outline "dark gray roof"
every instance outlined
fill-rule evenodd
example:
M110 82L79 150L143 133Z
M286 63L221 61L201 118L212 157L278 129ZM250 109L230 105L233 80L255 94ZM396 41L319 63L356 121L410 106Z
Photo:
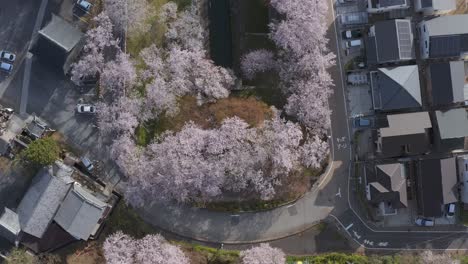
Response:
M430 64L429 75L430 73L430 82L428 83L431 87L433 104L436 105L445 105L458 102L462 102L466 100L465 95L465 76L464 61L451 61L453 62L438 63Z
M408 155L416 155L425 153L430 151L430 141L428 136L425 132L421 134L415 134L399 136L387 137L382 138L382 150L381 157L396 157Z
M441 185L441 167L440 162L433 160L422 160L419 162L418 185L418 203L421 213L425 217L438 217L442 215L443 197Z
M434 105L441 105L448 104L453 102L453 94L452 89L449 88L452 86L452 81L450 69L450 63L433 63L435 64L430 64L430 68L429 72L431 77L432 97Z
M366 52L371 55L369 59L372 63L374 59L379 63L389 62L401 60L415 59L413 37L410 20L406 19L397 19L395 20L387 20L375 22L374 29L375 36L370 36L367 40L368 44L367 49L370 45L371 50Z
M102 217L107 207L106 203L98 199L88 191L80 186L75 184L72 190L67 195L56 215L54 219L57 223L69 233L78 239L87 240L96 230L99 221Z
M398 163L392 164L381 164L368 169L366 176L370 185L371 197L371 201L375 203L386 202L390 202L393 208L403 208L407 207L407 200L406 179L401 169L403 165Z
M41 238L54 216L60 204L69 190L70 186L50 174L48 168L42 168L34 178L31 185L20 203L18 210L19 221L22 231L38 238Z
M433 3L433 1L431 0L421 0L421 7L424 8L428 7L432 7Z
M374 36L370 36L365 39L366 43L366 48L367 62L369 65L376 64L378 63L377 54L376 37Z
M390 110L421 107L421 95L419 81L419 75L418 68L415 64L411 66L404 66L393 68L381 68L376 72L371 72L371 80L373 101L375 109Z
M419 161L418 170L418 176L417 180L418 184L417 188L418 192L418 202L422 215L426 217L438 217L442 215L442 209L445 204L457 202L456 192L457 178L455 158L448 158L446 159L432 159Z
M379 62L383 62L399 60L398 42L397 35L396 25L394 20L386 20L384 21L380 21L375 24L375 36L377 51L377 57Z

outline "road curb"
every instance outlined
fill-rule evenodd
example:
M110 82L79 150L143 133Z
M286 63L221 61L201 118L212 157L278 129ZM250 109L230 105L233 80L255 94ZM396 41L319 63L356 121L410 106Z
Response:
M280 208L289 206L296 203L298 201L303 198L308 194L315 191L319 186L320 188L320 184L323 179L328 173L333 163L333 160L331 159L331 155L329 155L330 157L326 167L322 168L323 172L318 178L316 182L310 187L308 191L305 192L298 197L294 199L280 204L274 207L265 209L255 210L245 210L235 211L221 210L209 209L211 208L193 206L191 206L200 210L204 210L212 212L227 213L256 213L272 211Z

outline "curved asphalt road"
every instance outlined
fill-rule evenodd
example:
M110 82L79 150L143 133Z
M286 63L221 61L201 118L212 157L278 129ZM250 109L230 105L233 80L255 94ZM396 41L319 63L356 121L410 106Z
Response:
M351 175L351 158L349 121L347 115L345 89L343 81L342 65L338 57L338 66L331 69L332 76L336 83L334 96L330 100L330 108L334 110L331 117L332 125L330 142L332 146L332 161L326 173L317 186L294 204L269 211L235 215L175 205L158 204L141 209L141 213L147 221L164 230L202 241L230 243L251 243L274 240L302 232L322 220L334 221L360 246L370 249L388 249L393 250L427 248L440 249L464 249L468 247L466 230L448 231L417 230L413 227L397 230L380 230L365 222L356 211L358 207L353 205L353 191L349 192ZM33 63L30 94L28 102L28 112L35 112L47 120L75 145L85 149L97 145L98 140L90 120L74 116L74 106L80 95L75 92L65 79L61 79L55 74L46 74L47 69ZM331 50L337 54L340 46L334 22L334 10L330 8L329 35ZM16 81L22 75L18 75L11 83L7 80L1 82L0 88L4 86L10 91L19 91L22 83ZM18 108L19 101L9 100L2 95L2 102L7 101ZM0 89L1 95L6 90Z

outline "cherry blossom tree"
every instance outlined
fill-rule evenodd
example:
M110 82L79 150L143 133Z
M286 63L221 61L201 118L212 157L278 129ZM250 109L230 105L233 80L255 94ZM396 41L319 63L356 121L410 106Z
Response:
M168 243L161 235L158 234L154 235L148 235L143 238L139 240L138 239L135 257L136 263L143 264L188 264L189 260L178 246L173 245Z
M254 78L255 74L258 73L265 72L276 68L276 62L274 58L274 54L270 51L263 49L258 49L260 50L255 50L248 53L242 57L241 62L241 69L245 77L250 80Z
M247 250L241 251L240 255L242 260L242 264L284 264L286 261L285 255L281 249L271 247L269 244L263 243L258 246Z
M107 237L103 245L104 254L107 264L129 264L133 263L138 264L188 264L189 260L178 246L173 245L168 242L159 234L152 235L148 235L141 239L135 239L119 231Z
M328 156L329 150L329 146L328 142L322 140L316 134L315 136L308 138L305 143L301 147L301 160L303 165L307 167L317 169L321 167L323 162L325 161Z
M100 83L102 88L104 88L104 93L108 93L114 96L119 96L124 95L125 87L131 87L135 85L137 76L135 68L133 64L128 55L120 51L119 51L117 55L115 60L110 61L106 64L102 70L100 77Z
M140 72L140 76L147 82L146 91L145 109L150 112L143 115L147 118L156 117L163 112L170 115L177 113L177 98L186 95L199 96L201 103L228 97L230 90L234 84L234 76L232 71L214 65L212 61L206 57L206 53L199 51L194 51L183 49L179 45L174 45L168 50L162 50L153 45L141 51L141 56L146 66L144 70Z
M103 244L103 248L105 259L108 264L124 264L133 263L133 261L136 249L136 242L134 239L120 231L119 231L106 238L105 242Z
M333 65L335 56L327 49L328 41L326 37L327 27L326 21L328 8L326 1L306 0L293 0L289 1L271 0L270 3L277 11L283 15L283 20L270 24L271 32L270 37L280 49L278 61L281 85L288 97L288 102L285 107L288 114L296 116L301 123L319 133L324 133L330 124L329 120L330 112L328 105L328 99L332 92L333 83L327 70Z
M83 51L83 55L79 61L72 65L71 79L75 84L80 85L84 77L97 77L101 72L105 64L104 49L111 47L117 47L119 40L113 37L113 26L109 17L105 13L101 13L94 18L96 26L86 32L86 42Z
M169 43L170 44L175 44L186 50L201 52L205 53L205 49L204 49L207 37L207 33L201 22L199 6L196 1L191 4L189 8L177 15L177 4L170 2L162 7L162 11L160 14L160 19L168 24L165 36Z
M272 120L265 121L263 125L257 128L252 128L244 121L236 117L225 119L220 128L205 130L192 123L186 124L179 133L167 132L155 142L151 144L139 155L135 154L135 148L129 142L127 137L124 142L116 141L113 156L119 166L129 176L126 196L131 203L137 206L150 202L155 198L182 202L191 201L209 201L219 196L224 191L254 191L259 194L261 198L267 200L272 198L275 194L275 188L283 182L300 165L300 143L302 139L302 132L298 125L284 120L279 117L279 113L275 113Z
M436 254L429 250L424 251L420 254L422 263L427 264L458 264L461 262L458 260L453 259L449 254L446 253Z
M114 135L129 134L133 133L135 129L139 123L138 116L141 111L141 102L137 99L123 96L118 98L112 103L102 102L104 101L99 102L96 107L97 111L98 126L100 131L103 135Z

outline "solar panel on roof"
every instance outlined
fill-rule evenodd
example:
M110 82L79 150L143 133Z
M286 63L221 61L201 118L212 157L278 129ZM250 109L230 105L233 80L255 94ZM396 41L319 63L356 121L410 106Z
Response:
M464 52L468 51L468 34L464 34L460 36L460 47L462 52Z
M398 5L402 5L406 3L406 0L381 0L379 1L380 7L385 7Z
M412 58L413 56L413 42L411 32L411 26L409 21L397 21L396 23L397 27L399 46L400 57L403 58Z
M450 36L434 36L430 38L430 57L433 58L450 57L459 56L461 51L460 40L460 35L454 35Z

